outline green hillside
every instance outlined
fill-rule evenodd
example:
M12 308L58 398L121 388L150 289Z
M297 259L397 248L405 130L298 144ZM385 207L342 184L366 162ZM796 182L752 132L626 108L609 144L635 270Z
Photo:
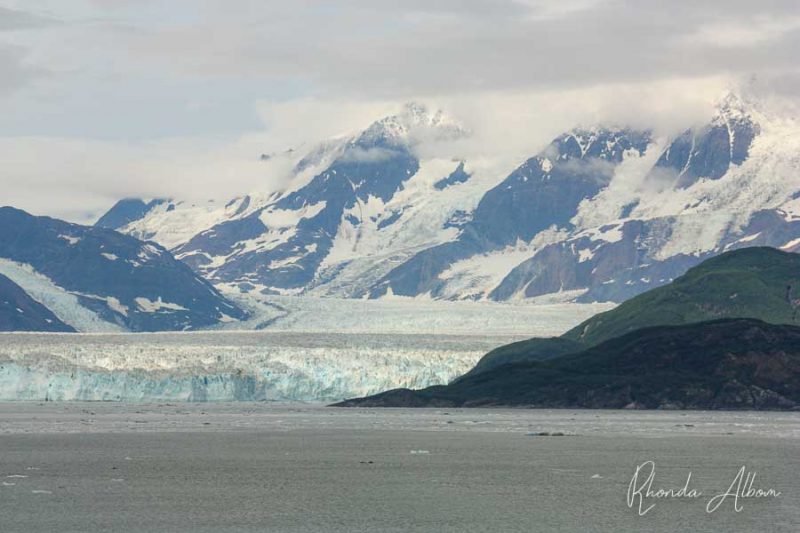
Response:
M643 329L607 341L578 353L544 361L510 363L463 378L449 385L432 387L418 391L400 389L365 398L345 401L340 406L388 407L523 406L531 407L687 409L797 409L800 405L800 327L770 324L752 319L726 319L715 321L676 326L661 326Z
M465 377L477 374L504 364L521 361L540 361L579 351L604 341L642 328L663 325L678 325L727 318L753 318L776 324L800 324L800 312L796 321L786 288L793 286L792 299L800 299L800 255L765 247L756 247L728 252L705 261L671 283L633 298L611 310L594 316L558 338L535 338L499 347L485 355Z
M596 315L563 335L564 338L590 345L645 327L660 325L676 325L725 318L755 318L774 324L792 324L794 311L787 298L787 286L795 286L796 298L800 298L800 255L763 247L756 247L728 252L707 260L667 285L647 292L627 301L610 311Z
M491 351L482 357L475 367L459 379L480 373L505 364L523 361L541 361L567 354L578 352L585 348L584 344L570 339L559 337L534 338L505 345Z

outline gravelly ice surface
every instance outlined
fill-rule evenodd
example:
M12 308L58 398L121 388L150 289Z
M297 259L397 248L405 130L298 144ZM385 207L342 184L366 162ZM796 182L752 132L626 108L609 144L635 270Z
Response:
M1 403L0 416L0 531L292 531L409 531L430 532L513 531L800 531L800 413L619 412L556 410L343 410L323 407L256 403L217 404ZM626 506L625 494L635 466L651 459L657 466L655 487L682 487L690 470L692 487L704 493L698 500L663 500L643 518ZM738 514L727 504L711 515L705 512L706 499L726 489L742 465L757 473L756 485L782 491L778 499L744 501ZM541 432L566 434L562 436L539 436Z

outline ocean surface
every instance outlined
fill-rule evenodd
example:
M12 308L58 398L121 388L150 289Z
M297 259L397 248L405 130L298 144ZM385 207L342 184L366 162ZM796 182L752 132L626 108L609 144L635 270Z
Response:
M0 532L100 531L287 532L642 532L692 531L715 532L800 532L800 413L623 412L558 410L348 409L262 403L182 404L56 403L0 403ZM691 471L690 488L701 494L694 498L645 499L645 508L655 504L643 517L626 497L636 467L650 461L656 466L652 489L681 489ZM732 495L713 513L706 512L708 499L727 491L742 467L756 475L752 488L772 489L779 497L739 499L737 513Z

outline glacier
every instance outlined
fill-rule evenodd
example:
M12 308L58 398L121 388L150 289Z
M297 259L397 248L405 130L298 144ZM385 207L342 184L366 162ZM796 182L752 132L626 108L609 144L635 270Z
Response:
M214 326L213 330L259 330L328 333L373 333L451 335L472 335L476 332L498 335L548 336L561 333L596 314L613 308L615 304L605 303L584 304L562 303L542 303L530 300L507 302L477 301L448 301L402 297L387 297L379 300L247 294L228 292L222 287L224 295L248 310L250 318L243 321L230 322Z
M0 338L0 400L56 401L73 400L96 401L276 401L329 402L399 387L420 388L447 382L468 370L489 349L522 337L507 335L471 337L446 335L426 335L272 332L215 332L190 334L3 334Z
M273 296L265 299L263 312L254 314L253 323L227 323L212 331L156 333L80 333L76 334L0 333L0 401L174 401L178 402L233 401L331 402L399 387L420 388L448 382L470 369L484 353L498 346L534 336L558 335L609 305L539 305L405 300L391 301L344 300ZM255 327L258 320L265 320L264 330L256 331L229 329Z

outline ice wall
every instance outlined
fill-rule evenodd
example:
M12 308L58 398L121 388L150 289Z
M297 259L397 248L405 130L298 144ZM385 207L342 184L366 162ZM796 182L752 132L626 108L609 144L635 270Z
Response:
M0 400L223 401L284 401L329 402L400 387L418 388L447 382L468 370L487 350L519 337L479 337L457 336L281 333L220 333L134 335L128 334L8 334L0 336Z

